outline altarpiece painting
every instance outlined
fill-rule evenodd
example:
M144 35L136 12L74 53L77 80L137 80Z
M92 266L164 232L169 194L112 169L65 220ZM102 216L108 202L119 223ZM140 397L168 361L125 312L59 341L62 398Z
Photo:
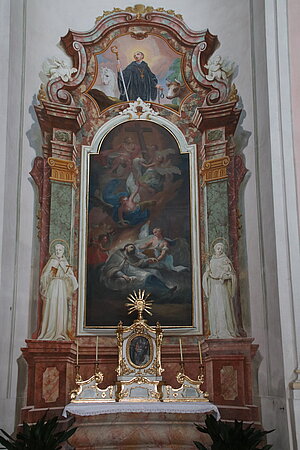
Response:
M89 160L87 270L86 313L86 326L114 326L118 320L129 322L123 299L134 290L140 289L151 292L155 301L151 320L154 324L159 320L162 325L167 327L192 326L193 290L191 259L191 213L189 188L190 184L190 162L188 153L181 153L177 142L167 129L150 121L136 120L119 125L106 135L97 154L91 154Z

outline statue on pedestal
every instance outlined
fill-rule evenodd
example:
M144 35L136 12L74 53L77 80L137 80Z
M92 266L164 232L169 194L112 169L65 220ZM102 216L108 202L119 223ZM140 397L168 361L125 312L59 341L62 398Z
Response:
M237 336L235 318L233 306L233 299L236 289L236 275L232 263L224 252L224 245L221 241L213 246L214 253L209 263L203 276L203 288L208 301L208 307L210 330L210 338L231 338Z
M68 300L72 298L73 292L78 288L78 284L72 269L64 255L65 249L64 245L57 243L54 252L42 271L40 283L40 291L44 302L42 323L41 332L38 339L49 340L69 340L68 331Z

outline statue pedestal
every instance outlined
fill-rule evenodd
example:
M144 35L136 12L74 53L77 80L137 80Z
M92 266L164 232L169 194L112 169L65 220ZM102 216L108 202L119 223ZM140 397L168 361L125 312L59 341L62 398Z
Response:
M28 365L28 374L27 407L22 409L22 415L21 419L27 422L34 422L40 418L45 411L49 410L48 418L52 415L60 415L64 405L69 402L69 393L74 386L76 354L76 345L71 341L54 341L32 340L26 340L27 347L22 348L22 353Z
M205 361L205 379L206 383L205 388L209 395L210 401L217 405L220 411L222 419L227 420L232 420L236 419L253 422L259 421L259 414L258 407L253 405L252 372L252 361L259 346L252 343L254 338L233 338L231 339L210 339L206 340L202 347Z

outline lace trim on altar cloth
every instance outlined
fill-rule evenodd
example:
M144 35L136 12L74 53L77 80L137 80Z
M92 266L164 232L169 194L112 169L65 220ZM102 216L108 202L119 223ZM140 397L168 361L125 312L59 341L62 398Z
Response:
M70 403L64 407L63 417L67 417L68 413L75 414L73 415L87 416L103 414L124 413L170 413L205 413L203 414L212 413L218 421L220 418L220 414L218 408L213 404L208 402L202 403L198 402L190 403L178 402L170 403L157 402L141 403L143 402L135 403L130 402L114 403L102 403L77 403Z

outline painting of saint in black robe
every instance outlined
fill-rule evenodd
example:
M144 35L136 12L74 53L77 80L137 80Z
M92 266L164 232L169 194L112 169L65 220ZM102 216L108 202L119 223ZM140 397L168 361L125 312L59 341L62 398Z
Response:
M158 83L156 75L152 73L147 63L143 60L145 55L139 51L134 54L135 61L131 62L122 72L129 101L136 100L140 97L144 101L155 101L157 97L157 91L162 88ZM118 84L120 92L120 100L127 101L125 89L120 70L120 66L119 63L117 67L118 71Z
M146 338L142 336L137 336L131 341L129 350L131 362L136 366L139 367L144 367L150 364L150 349L149 340Z

